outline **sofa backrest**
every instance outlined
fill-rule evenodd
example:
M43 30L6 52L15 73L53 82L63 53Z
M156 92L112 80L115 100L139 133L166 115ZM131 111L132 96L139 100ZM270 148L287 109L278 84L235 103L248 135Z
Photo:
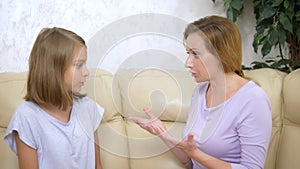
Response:
M155 69L139 70L121 70L114 75L103 70L97 69L92 71L83 90L90 97L99 103L105 110L104 118L99 129L99 134L103 165L103 168L108 168L112 169L117 168L131 169L140 168L184 168L173 156L159 139L153 136L141 129L134 123L127 120L128 113L143 116L142 109L147 106L152 109L156 116L160 118L174 136L180 138L184 127L189 107L191 95L196 84L188 72L159 70ZM246 76L259 84L266 92L269 97L272 108L272 117L273 123L271 141L269 147L265 169L293 169L299 167L300 147L300 90L296 88L300 86L300 69L288 74L272 69L257 69L259 70L244 71ZM23 100L26 88L25 84L27 76L26 72L20 73L0 73L0 152L0 169L9 168L13 169L18 167L17 159L15 155L8 147L3 139L8 124L16 108Z
M262 87L267 94L269 98L271 104L272 112L272 133L270 142L268 150L267 158L265 164L265 169L275 169L276 165L277 151L279 144L280 137L282 124L282 106L283 102L282 93L282 84L286 74L277 70L265 68L266 69L260 69L244 71L246 77L250 78L252 80Z
M300 164L300 88L300 69L297 69L286 76L284 80L282 93L283 95L283 126L282 128L280 142L278 150L278 155L276 161L277 161L276 165L277 169L292 169L299 168Z
M1 73L0 76L0 149L0 157L1 161L0 168L6 169L7 168L18 168L17 158L15 154L11 151L4 141L3 139L6 131L6 129L14 112L16 108L23 100L24 95L26 91L26 85L27 72L23 72L19 73Z
M125 123L122 116L121 111L121 103L120 92L117 81L111 73L101 69L92 69L84 87L83 88L83 93L85 93L91 98L101 105L105 110L103 119L100 126L98 130L98 136L100 140L101 154L102 167L116 169L120 168L129 169L130 167L128 156L128 151L126 132L125 127Z
M172 135L180 139L183 131L189 110L190 100L196 84L188 71L163 70L150 68L141 70L136 69L120 70L115 75L118 81L122 103L122 115L126 124L126 131L129 151L128 155L130 162L130 168L134 169L136 168L151 169L155 168L166 169L170 168L175 169L183 169L184 167L179 161L174 158L169 149L158 137L150 134L131 121L126 118L130 113L140 117L146 117L146 116L142 109L146 107L152 111L155 116L162 120L162 121Z
M155 69L145 69L141 70L137 69L130 69L126 70L120 70L116 73L116 77L119 85L121 98L122 115L127 118L128 114L133 114L139 116L146 117L142 109L146 107L151 109L154 114L162 120L167 121L186 122L187 116L189 109L190 99L195 88L196 84L190 74L186 71L167 70Z

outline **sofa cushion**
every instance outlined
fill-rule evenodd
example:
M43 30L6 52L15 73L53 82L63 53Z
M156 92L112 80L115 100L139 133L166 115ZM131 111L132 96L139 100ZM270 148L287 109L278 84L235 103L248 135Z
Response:
M103 168L117 169L121 168L126 169L130 167L128 156L128 152L127 135L125 129L125 124L123 118L119 112L121 111L120 94L118 84L111 73L101 69L92 69L85 85L83 88L83 92L87 94L91 98L101 105L105 110L103 119L98 129L98 135L100 143L101 153L101 160Z
M26 92L26 86L27 72L20 72L16 73L12 72L7 72L5 73L0 73L0 101L1 105L0 112L0 127L2 127L6 128L8 125L12 116L14 113L18 105L22 102Z
M300 69L297 69L286 76L284 80L283 87L284 110L284 118L290 122L292 123L299 124L300 124L300 88L299 90L300 84Z
M151 169L155 168L164 169L170 168L175 169L183 169L185 168L175 157L170 150L159 137L152 135L146 131L142 129L136 124L131 121L127 121L126 128L128 139L129 156L130 164L131 168L136 168ZM186 123L177 122L163 122L166 127L168 131L171 135L181 141L182 135L183 130Z
M188 114L190 101L192 94L196 85L193 78L189 75L188 71L176 71L156 69L130 69L128 70L120 70L117 74L117 79L118 78L122 101L122 113L125 117L129 114L133 114L145 117L145 114L143 112L143 108L147 107L151 109L153 114L158 117L162 120L168 121L172 121L185 122Z
M275 169L276 163L278 144L279 146L280 135L282 123L282 101L283 103L282 94L282 84L283 80L286 75L286 73L281 72L277 70L268 68L263 68L265 69L248 70L244 71L245 75L252 80L262 87L268 96L269 99L271 104L272 110L272 133L268 150L267 157L265 164L265 169Z
M105 109L103 120L107 121L113 120L116 118L118 119L120 115L120 111L121 107L120 102L120 94L118 86L116 81L114 81L114 77L111 73L101 69L92 69L88 78L87 79L86 83L83 87L82 89L83 93L86 93L89 97L93 99Z
M284 112L283 119L283 125L281 133L280 144L278 150L277 165L277 169L290 169L299 168L300 146L299 142L300 140L300 92L299 88L300 80L300 69L297 69L286 76L283 83L283 95L284 103L283 114Z
M281 126L282 122L281 114L282 108L282 101L283 103L282 96L282 85L283 79L286 75L286 73L281 72L277 70L268 68L262 68L264 69L248 70L244 71L246 77L250 78L252 80L262 87L268 96L269 99L271 103L272 111L272 118L273 126Z
M100 143L101 151L101 158L102 166L103 168L116 169L121 169L119 168L125 169L130 168L129 159L128 160L129 154L128 155L129 149L128 151L127 135L125 129L125 125L124 121L120 115L119 118L114 117L114 120L107 121L103 121L100 126L98 130L98 135Z

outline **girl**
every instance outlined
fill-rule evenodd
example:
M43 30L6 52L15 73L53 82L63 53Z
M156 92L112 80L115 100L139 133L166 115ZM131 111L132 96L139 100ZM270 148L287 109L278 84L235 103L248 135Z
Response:
M66 29L54 27L43 29L39 34L35 42L30 55L29 64L29 71L27 83L27 92L25 96L26 101L18 107L9 125L5 136L5 140L12 150L18 155L20 169L35 169L39 168L44 169L74 169L82 169L101 168L100 157L100 148L96 141L97 137L96 131L102 118L104 110L96 103L79 92L84 84L89 73L86 66L87 56L87 51L85 41L78 35Z

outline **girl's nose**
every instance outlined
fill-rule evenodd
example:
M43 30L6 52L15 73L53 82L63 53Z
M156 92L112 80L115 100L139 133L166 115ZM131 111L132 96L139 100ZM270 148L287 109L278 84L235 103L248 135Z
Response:
M85 64L83 71L83 76L89 76L89 71L86 65Z

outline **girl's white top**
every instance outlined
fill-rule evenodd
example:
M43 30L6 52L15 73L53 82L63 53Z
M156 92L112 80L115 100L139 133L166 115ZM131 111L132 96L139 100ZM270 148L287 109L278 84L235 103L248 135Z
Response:
M27 100L18 107L10 122L5 135L5 141L13 151L17 154L16 142L15 135L13 131L17 131L21 140L30 147L37 151L38 163L39 168L44 169L86 169L95 168L95 157L94 134L99 125L104 113L104 109L91 99L87 97L79 99L75 99L72 109L69 122L67 123L63 123L47 113L36 104Z

